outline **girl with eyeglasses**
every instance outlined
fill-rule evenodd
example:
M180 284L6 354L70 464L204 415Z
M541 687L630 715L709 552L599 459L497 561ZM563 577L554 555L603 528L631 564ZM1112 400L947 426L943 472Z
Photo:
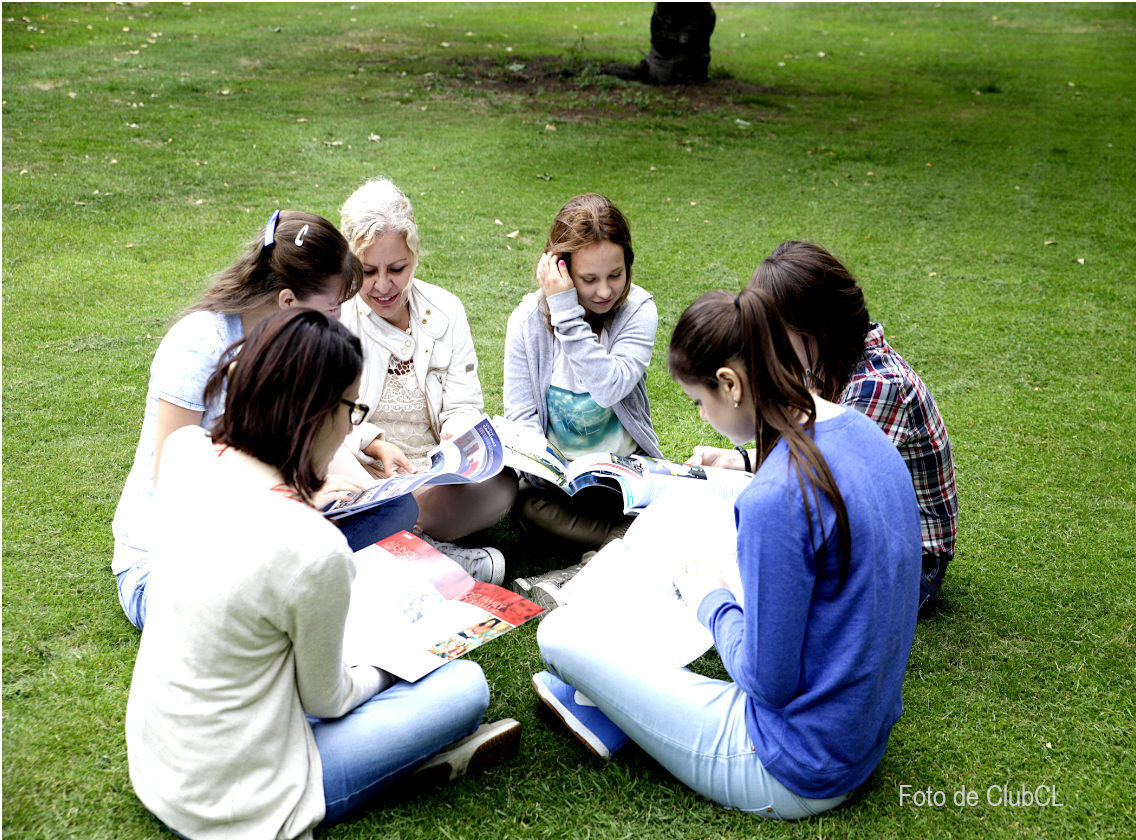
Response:
M275 312L303 306L338 317L342 303L359 289L363 272L341 233L321 216L295 211L276 211L234 263L215 277L200 299L185 311L162 340L151 366L142 428L133 464L119 501L112 526L115 542L112 570L116 577L120 601L129 620L141 630L146 620L150 546L154 540L152 498L165 441L172 432L184 426L210 427L223 412L223 393L208 401L204 386L225 350L251 331L254 326ZM358 517L347 525L349 538L357 548L413 525L417 509L411 498L380 506L375 517ZM362 489L362 482L343 476L330 476L319 500L324 504Z
M150 617L140 643L125 717L130 779L142 803L174 832L189 838L303 838L358 811L378 792L414 772L421 784L451 779L512 753L520 737L520 724L509 719L479 727L490 693L480 665L455 659L411 685L374 667L343 665L343 635L356 565L346 538L316 507L329 463L352 426L362 365L361 343L325 313L299 308L260 321L234 353L224 356L205 386L206 401L224 396L224 411L207 431L192 423L167 437L153 513L159 525L151 549L154 561L149 583Z

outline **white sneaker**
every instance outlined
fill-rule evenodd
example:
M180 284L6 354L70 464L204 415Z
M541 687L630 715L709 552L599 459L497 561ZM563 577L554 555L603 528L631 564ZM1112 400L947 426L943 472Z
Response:
M462 739L428 759L411 773L412 783L428 786L454 781L470 772L477 773L488 767L510 758L518 749L522 725L514 719L507 718L488 724L482 724L473 734Z
M505 580L505 560L502 553L494 547L472 548L463 548L452 543L436 541L425 534L420 534L421 538L459 565L476 580L500 586Z
M578 564L567 568L550 572L531 578L521 578L515 579L512 585L512 591L530 600L549 611L562 607L565 602L561 595L561 588L579 572L583 564Z

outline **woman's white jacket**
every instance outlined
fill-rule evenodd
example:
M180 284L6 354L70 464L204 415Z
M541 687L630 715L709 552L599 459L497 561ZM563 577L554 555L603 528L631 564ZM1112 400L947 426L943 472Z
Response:
M412 359L419 384L425 394L430 425L436 436L464 430L484 412L484 401L472 335L463 304L457 296L437 286L415 279L411 281L409 300L411 330L409 336L378 316L359 295L344 304L340 321L363 342L364 363L359 401L375 409L382 395L392 357L397 361ZM380 427L366 421L353 430L344 443L362 463L369 464L375 460L361 451L376 439L391 440Z

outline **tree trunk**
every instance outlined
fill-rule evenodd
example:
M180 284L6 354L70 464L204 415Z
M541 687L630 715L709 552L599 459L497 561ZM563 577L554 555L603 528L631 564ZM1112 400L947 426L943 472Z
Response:
M660 2L655 4L651 20L651 49L640 68L645 71L646 80L653 84L671 84L706 81L710 57L710 39L717 18L711 3Z

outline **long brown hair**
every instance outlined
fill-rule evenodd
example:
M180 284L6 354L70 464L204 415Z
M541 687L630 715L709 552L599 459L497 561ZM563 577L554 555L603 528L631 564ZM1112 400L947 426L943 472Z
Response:
M546 253L560 254L570 271L572 254L588 246L609 240L623 249L626 278L625 286L620 296L605 316L603 323L605 327L619 308L626 300L631 288L632 266L634 260L629 223L619 209L605 196L593 192L572 197L559 211L551 226L545 248ZM547 318L551 318L543 295L540 301L540 308ZM549 319L549 330L553 328Z
M311 296L333 289L337 290L341 301L349 300L361 287L363 277L361 263L352 253L347 241L334 225L318 215L296 211L280 211L273 227L274 242L266 246L266 230L261 228L236 261L216 275L200 299L182 314L203 310L232 314L243 314L273 300L281 290L291 289L300 304Z
M821 246L801 241L788 241L780 243L754 272L749 282L749 288L764 290L771 295L787 325L796 332L812 337L816 343L817 357L808 360L813 387L821 397L837 402L864 351L864 342L870 326L870 319L864 295L855 278L837 258Z
M672 378L686 383L699 384L715 391L718 387L717 371L728 364L741 369L754 403L758 470L779 440L785 439L804 501L806 518L818 568L827 577L827 534L821 532L819 545L814 538L810 508L810 494L820 516L819 492L825 494L835 510L837 529L836 563L839 569L838 594L848 576L850 552L850 529L845 503L824 457L813 440L816 410L812 397L804 382L804 369L789 340L786 328L770 296L761 290L748 289L737 295L721 290L707 292L687 308L678 321L669 345L668 364Z
M318 473L312 463L313 448L322 427L340 405L344 393L360 375L363 361L361 341L327 314L307 308L290 308L261 321L243 338L227 350L205 387L206 404L226 387L225 411L210 430L214 442L228 444L280 470L286 483L309 501L327 477Z

